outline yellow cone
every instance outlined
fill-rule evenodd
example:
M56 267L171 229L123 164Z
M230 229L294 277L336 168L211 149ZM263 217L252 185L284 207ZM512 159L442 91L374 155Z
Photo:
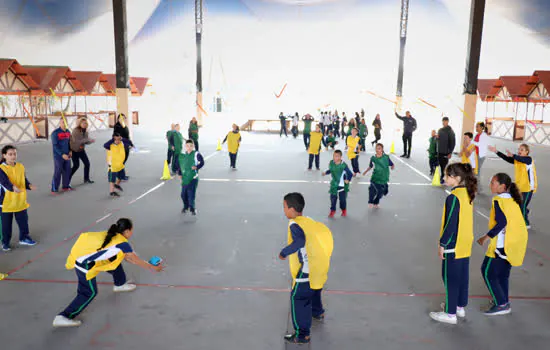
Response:
M6 278L7 277L9 276L6 274L0 273L0 280L2 280Z
M436 167L435 173L433 177L432 184L432 186L436 186L439 187L441 186L440 177L440 168L438 167Z
M390 149L390 154L394 154L395 152L395 145L393 141L392 142Z
M171 178L170 170L169 169L168 163L165 159L164 165L163 174L161 178L161 180L170 180Z
M222 149L221 143L220 139L218 139L218 143L217 146L216 151L221 151Z

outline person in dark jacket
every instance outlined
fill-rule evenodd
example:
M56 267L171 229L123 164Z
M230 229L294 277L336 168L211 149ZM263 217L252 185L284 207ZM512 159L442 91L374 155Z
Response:
M417 123L415 118L413 118L410 112L406 111L406 116L401 116L395 113L396 117L402 121L403 121L403 134L402 138L403 142L403 153L400 157L406 158L410 158L410 156L412 145L412 139L413 133L417 128Z
M281 138L284 131L285 136L288 137L287 130L286 119L287 119L284 115L282 111L279 116L280 121L281 125L280 130L280 136Z
M447 166L454 150L456 143L455 134L453 130L449 125L449 118L445 116L442 120L443 126L438 132L437 136L438 140L437 146L438 154L438 159L441 170L440 174L445 174L445 169ZM441 176L441 184L445 183L444 182L443 176Z
M82 160L84 167L84 183L95 183L90 178L90 162L86 153L84 146L95 142L95 140L88 137L88 122L85 117L79 119L77 127L74 128L70 139L70 148L72 152L72 159L73 165L70 178L72 179L73 176L79 168L80 164L80 160Z
M54 172L51 189L52 194L57 194L61 180L63 178L62 185L63 191L69 191L73 190L70 185L71 163L70 158L72 157L72 153L70 149L70 142L71 134L67 127L64 118L61 118L59 123L60 127L51 133L51 139L53 148L54 168Z
M126 164L130 153L130 149L134 147L134 146L130 138L130 134L128 126L126 124L126 117L124 113L120 113L117 118L117 122L114 126L113 133L117 133L121 135L121 137L129 141L123 145L125 145L125 155L124 164ZM125 175L123 180L127 180L130 178Z
M381 138L381 129L382 129L380 116L381 115L377 114L372 124L372 125L374 128L374 134L375 138L371 143L373 147L378 143Z

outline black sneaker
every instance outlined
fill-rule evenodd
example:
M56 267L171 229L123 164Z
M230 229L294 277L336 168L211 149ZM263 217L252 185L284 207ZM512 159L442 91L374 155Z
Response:
M306 344L310 343L310 337L300 337L295 333L291 333L293 334L288 334L284 336L285 341L296 344Z
M325 317L325 316L324 312L323 314L315 316L312 316L312 318L318 321L323 321Z
M188 209L184 208L183 208L181 212L181 213L186 214L188 211Z
M116 192L111 192L110 195L112 197L120 197L120 195Z
M406 158L407 155L405 154L403 154L399 157L404 158Z
M94 181L90 180L85 180L84 183L92 184L95 183Z
M114 187L119 190L122 191L123 191L122 187L119 185L115 184Z
M190 209L191 215L196 216L197 214L195 209Z

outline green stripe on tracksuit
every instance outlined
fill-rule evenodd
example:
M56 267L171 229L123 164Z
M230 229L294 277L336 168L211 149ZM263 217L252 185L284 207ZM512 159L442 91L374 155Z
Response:
M310 287L309 282L296 282L291 293L291 309L293 325L297 336L301 338L309 337L312 320L312 301L313 291ZM297 278L297 279L304 278L304 274L301 270Z

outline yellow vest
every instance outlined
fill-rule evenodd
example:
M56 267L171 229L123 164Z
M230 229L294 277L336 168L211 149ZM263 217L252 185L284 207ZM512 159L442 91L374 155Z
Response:
M470 157L467 157L464 153L461 157L461 163L466 164L470 164L472 165L474 172L474 174L478 174L478 157L475 149L475 145L473 143L468 146L467 150L472 151ZM474 157L475 159L475 164L471 164L471 162L471 158Z
M351 160L357 157L357 155L355 152L360 139L357 135L354 139L354 137L350 135L350 136L347 137L346 142L348 148L347 153L348 158Z
M71 250L70 254L67 259L65 267L69 270L75 268L76 260L84 256L97 252L99 248L102 245L107 234L107 230L100 232L90 232L82 233L77 240ZM125 255L122 251L116 255L116 259L112 262L108 260L102 261L97 261L93 267L87 272L86 277L88 281L96 277L101 271L111 271L116 269L122 262ZM121 234L116 234L106 247L102 248L104 249L129 241Z
M520 208L513 198L503 198L498 196L493 199L492 209L490 214L489 229L492 229L496 224L494 203L495 199L506 218L507 222L505 229L504 249L508 262L513 266L522 266L526 251L528 239L528 233L524 219ZM497 245L498 236L492 238L487 251L486 256L493 258L495 258L495 252Z
M330 266L330 260L333 249L333 241L332 234L329 228L323 224L307 217L299 216L289 222L288 235L288 244L292 244L292 237L290 229L290 225L294 223L298 224L305 234L305 245L307 257L309 265L309 277L311 289L322 289L328 278L328 273ZM299 261L298 254L291 254L289 257L290 272L294 280L301 266Z
M121 142L121 143L117 145L113 142L110 147L110 151L108 151L108 160L110 157L111 165L111 171L114 172L118 172L125 168L125 165L123 164L125 157L126 153L123 142Z
M4 163L0 167L5 173L9 179L11 183L22 191L19 193L11 192L6 190L4 198L2 205L2 211L7 213L8 212L19 212L25 210L31 206L27 203L27 192L25 184L25 170L24 166L20 163L16 163L14 166L10 166Z
M228 152L234 154L238 152L239 146L239 142L240 136L241 138L240 132L235 133L231 131L231 132L228 133L227 138L227 142Z
M323 135L321 132L317 132L315 131L310 133L310 142L308 152L310 154L316 155L319 154L322 139Z
M470 257L474 238L473 231L473 206L470 201L466 188L462 187L459 187L450 192L457 197L460 207L458 229L455 250L455 259ZM445 225L445 214L447 209L444 205L440 234L440 238L443 234Z
M533 160L531 166L514 160L515 176L515 181L521 193L522 192L529 192L533 191L535 194L537 189L538 183L535 164ZM531 171L531 177L530 179L529 172L529 167Z

